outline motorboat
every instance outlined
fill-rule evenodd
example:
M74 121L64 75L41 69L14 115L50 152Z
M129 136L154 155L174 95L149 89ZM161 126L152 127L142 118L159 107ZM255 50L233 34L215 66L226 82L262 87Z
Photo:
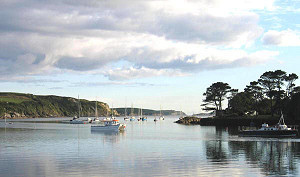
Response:
M285 124L283 115L281 115L281 117L279 121L276 125L272 126L270 126L266 123L262 124L261 128L257 130L245 130L239 131L239 136L251 136L270 137L294 137L298 135L298 131L299 130L290 128Z
M73 119L69 121L71 125L72 124L84 124L84 121L79 119L79 118L75 116L74 118L73 116Z
M125 130L126 126L125 124L121 124L120 125L119 120L115 119L106 119L102 120L103 124L101 125L102 124L96 125L92 125L91 128L92 131L114 131Z
M125 122L126 121L130 120L130 118L126 117L124 117Z

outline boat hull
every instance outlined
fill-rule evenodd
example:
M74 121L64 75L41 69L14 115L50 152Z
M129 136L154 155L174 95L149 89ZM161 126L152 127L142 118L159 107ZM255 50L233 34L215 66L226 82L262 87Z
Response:
M244 130L239 132L239 136L257 137L293 137L298 136L298 131L296 130L264 130Z
M91 130L94 131L118 131L120 126L118 125L113 125L111 126L91 126Z

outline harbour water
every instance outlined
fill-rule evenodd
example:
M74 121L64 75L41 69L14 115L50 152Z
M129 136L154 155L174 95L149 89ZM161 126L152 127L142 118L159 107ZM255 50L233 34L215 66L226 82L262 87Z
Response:
M117 133L91 132L90 125L63 124L58 122L61 118L14 120L13 124L6 124L1 119L0 126L0 176L75 176L300 176L300 139L294 138L287 138L281 139L273 138L237 137L237 128L216 127L210 126L205 127L197 125L191 126L181 125L173 123L178 117L167 117L163 120L155 122L151 116L147 121L126 121L127 131Z

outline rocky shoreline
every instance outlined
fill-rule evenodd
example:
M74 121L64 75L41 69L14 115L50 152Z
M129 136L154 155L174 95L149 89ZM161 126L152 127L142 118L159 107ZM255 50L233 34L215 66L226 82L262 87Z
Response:
M262 118L258 117L215 117L207 118L189 117L184 117L174 122L177 123L187 125L192 125L211 126L260 126L264 123L268 123L270 125L274 125L278 123L279 118L275 117ZM285 123L288 125L299 125L300 123L300 122L296 122L288 121Z
M183 117L185 118L181 118L178 120L174 122L176 123L188 125L195 124L200 124L201 118L195 117Z

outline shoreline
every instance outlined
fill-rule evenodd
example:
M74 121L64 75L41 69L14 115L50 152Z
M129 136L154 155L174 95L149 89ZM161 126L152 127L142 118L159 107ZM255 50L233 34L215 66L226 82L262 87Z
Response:
M270 125L274 125L278 123L279 119L280 118L274 117L263 118L261 117L215 117L207 118L189 117L184 117L174 122L176 123L186 125L192 125L211 126L227 126L225 127L232 126L260 126L264 123L266 123ZM300 122L292 121L287 121L285 122L289 125L300 125Z

